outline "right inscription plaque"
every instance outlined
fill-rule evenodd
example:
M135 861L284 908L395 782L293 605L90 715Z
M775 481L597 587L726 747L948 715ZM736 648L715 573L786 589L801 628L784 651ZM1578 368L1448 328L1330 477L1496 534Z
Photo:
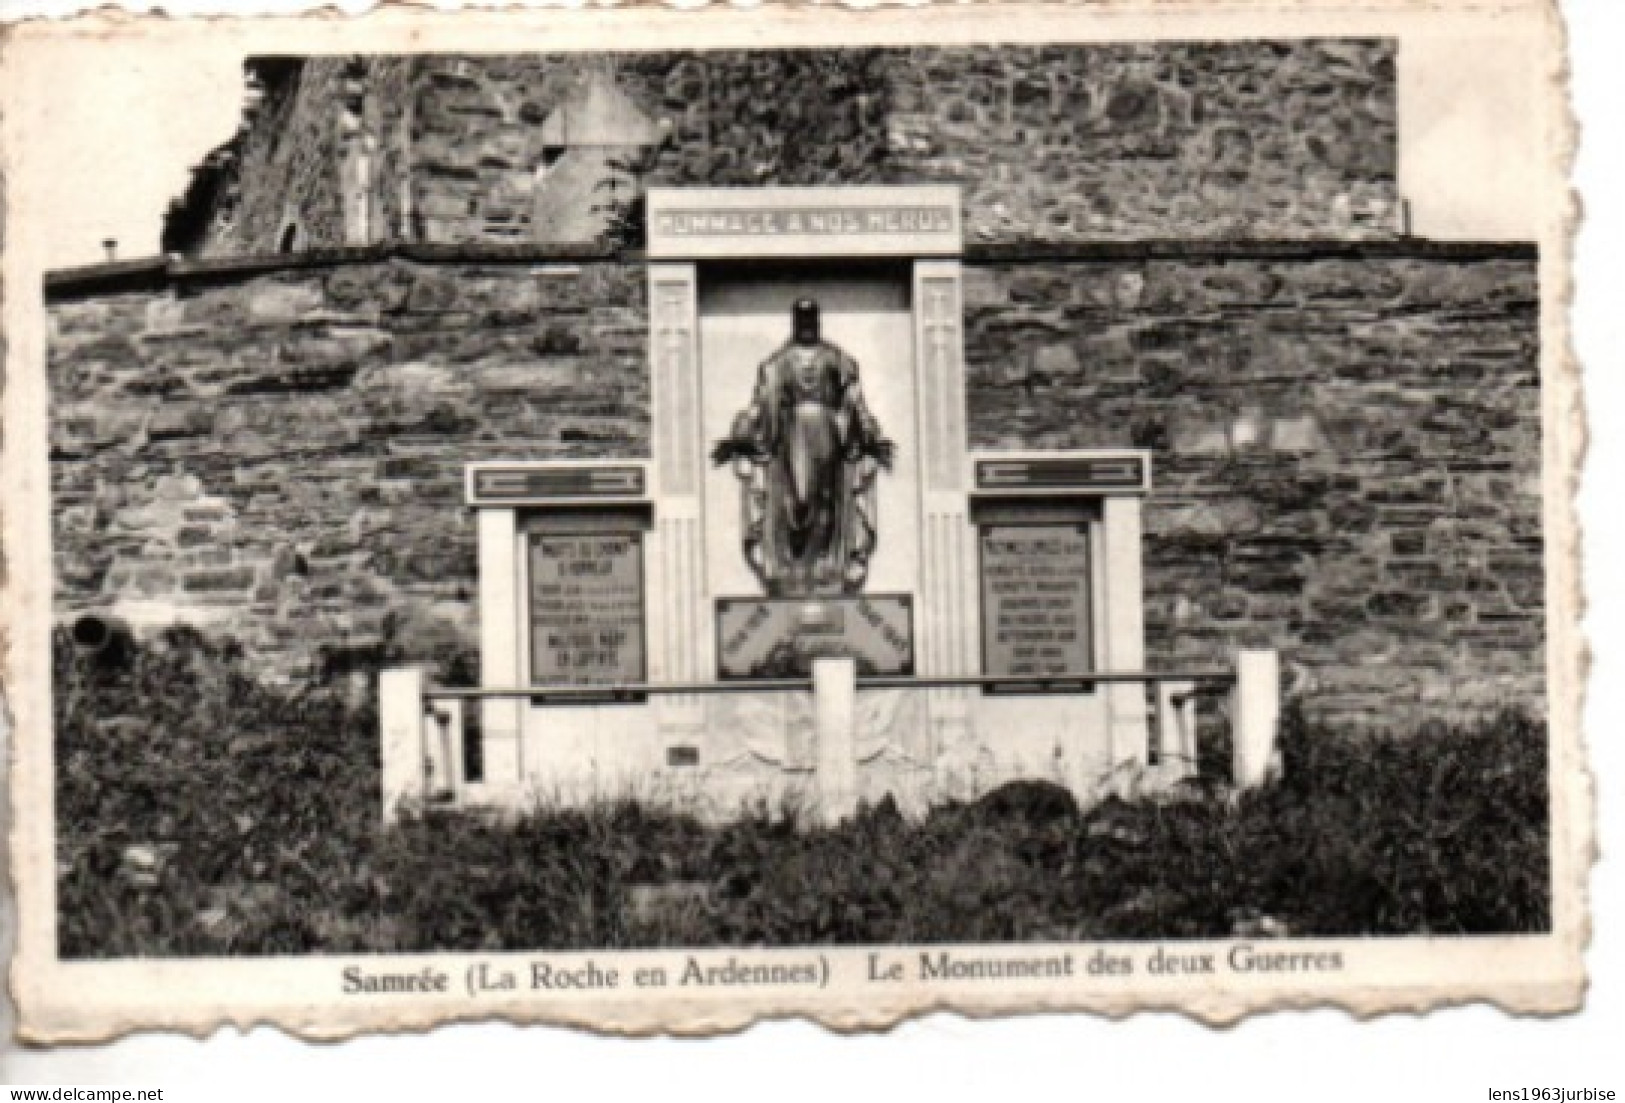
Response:
M984 671L993 676L1052 678L1087 673L1092 669L1089 570L1089 540L1087 524L990 524L981 529L981 572ZM1009 692L1031 691L1034 687L992 687Z

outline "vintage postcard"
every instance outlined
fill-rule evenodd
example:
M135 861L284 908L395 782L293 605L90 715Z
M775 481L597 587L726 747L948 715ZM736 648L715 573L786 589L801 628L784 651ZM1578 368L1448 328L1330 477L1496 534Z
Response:
M1574 1010L1583 998L1592 815L1582 729L1575 489L1583 416L1565 325L1571 208L1562 28L1548 2L993 6L933 10L604 10L225 21L101 18L11 27L3 45L5 694L12 730L10 863L21 923L11 982L24 1037L41 1043L268 1021L310 1038L496 1017L630 1033L719 1031L786 1014L861 1029L922 1012L1175 1009L1218 1023L1261 1009L1334 1005L1366 1014L1483 1001L1529 1013Z

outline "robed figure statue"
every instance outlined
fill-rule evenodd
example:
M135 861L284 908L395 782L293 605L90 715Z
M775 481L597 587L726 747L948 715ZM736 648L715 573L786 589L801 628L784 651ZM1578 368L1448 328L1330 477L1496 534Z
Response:
M810 597L856 592L863 586L877 537L873 486L878 469L890 467L893 449L864 403L857 363L841 349L821 338L818 303L804 298L793 305L791 339L760 364L750 404L736 416L729 435L711 452L714 463L731 463L742 482L744 555L772 597Z

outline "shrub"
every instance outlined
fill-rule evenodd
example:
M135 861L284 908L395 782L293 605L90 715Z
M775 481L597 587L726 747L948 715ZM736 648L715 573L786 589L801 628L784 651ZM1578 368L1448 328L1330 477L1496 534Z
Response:
M581 810L542 810L506 823L472 814L422 813L386 830L380 822L376 713L334 684L269 686L253 680L236 650L182 630L131 651L122 664L87 664L57 639L56 728L60 944L63 957L449 950L1210 938L1262 931L1306 936L1512 933L1550 929L1545 727L1513 711L1477 725L1433 726L1406 737L1330 732L1289 711L1282 734L1284 781L1238 798L1202 789L1169 801L1105 801L1085 811L1029 784L971 804L948 804L911 823L887 800L835 828L807 826L791 811L760 811L723 826L625 800ZM632 907L635 885L689 886L671 905Z

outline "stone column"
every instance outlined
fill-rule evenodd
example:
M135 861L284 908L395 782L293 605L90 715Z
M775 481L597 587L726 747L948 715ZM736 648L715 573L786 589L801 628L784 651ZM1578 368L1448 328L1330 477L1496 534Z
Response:
M374 236L371 194L378 142L369 119L368 100L371 93L367 64L359 58L352 58L345 63L338 109L340 160L338 171L345 246L362 246L371 244Z
M379 676L379 704L382 800L383 816L386 823L394 822L404 801L424 796L425 774L423 671L415 666L382 670Z
M819 819L826 824L835 824L855 811L857 802L856 719L856 663L851 658L817 658L812 663L813 704L816 752L816 789Z
M519 560L515 514L512 509L484 508L477 511L477 535L479 574L479 605L481 686L488 687L511 687L529 684L528 672L522 668L520 635L526 607L525 596L520 590ZM529 703L519 698L492 698L481 703L481 735L484 770L482 785L498 792L516 790L524 777L522 736L524 712Z
M709 618L704 539L705 443L702 436L697 311L696 268L691 264L653 264L649 266L650 354L653 415L652 435L657 499L649 552L649 671L653 682L707 681L715 677ZM687 738L705 726L704 699L696 695L662 695L656 698L660 729L670 737Z
M1103 594L1106 650L1100 669L1105 672L1136 672L1144 670L1143 585L1140 542L1142 503L1138 496L1107 496L1103 501L1106 588ZM1110 729L1110 760L1115 776L1119 767L1146 763L1148 747L1147 697L1144 683L1130 682L1104 686Z
M914 267L915 362L922 517L920 540L921 565L916 624L917 670L923 675L962 675L976 672L978 603L974 547L968 514L965 391L961 305L961 267L959 261L918 261ZM928 690L931 746L920 748L923 757L939 756L944 749L964 746L970 738L970 691L959 689Z
M425 773L425 793L430 801L440 800L459 805L465 796L463 701L452 699L425 702L424 741L426 750Z
M1187 681L1158 683L1157 687L1158 723L1159 776L1161 781L1171 783L1195 776L1197 772L1196 701L1196 683Z
M1237 789L1244 790L1261 786L1279 772L1276 747L1280 710L1280 688L1279 653L1272 650L1240 650L1236 658L1236 683L1232 702L1233 782Z

